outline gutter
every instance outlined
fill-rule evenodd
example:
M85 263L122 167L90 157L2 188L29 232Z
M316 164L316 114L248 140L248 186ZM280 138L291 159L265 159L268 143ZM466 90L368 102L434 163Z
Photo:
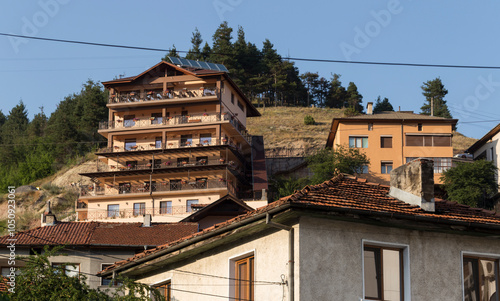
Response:
M113 273L117 273L134 267L140 264L167 254L183 248L190 245L209 238L231 230L239 227L243 225L248 224L261 219L266 215L276 213L285 209L287 209L292 206L288 203L286 203L267 211L254 216L231 224L226 227L223 227L213 231L189 239L171 247L161 250L150 255L125 264L123 266L117 267L111 270L100 273L101 277L107 276Z
M283 230L288 231L289 235L289 243L288 247L289 251L288 256L289 258L288 262L289 272L288 270L289 276L289 300L294 301L294 229L293 227L277 223L271 221L271 217L269 213L266 213L266 224L272 227Z

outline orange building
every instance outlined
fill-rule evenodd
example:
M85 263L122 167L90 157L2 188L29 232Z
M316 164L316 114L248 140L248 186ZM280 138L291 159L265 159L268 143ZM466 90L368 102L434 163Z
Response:
M78 220L92 220L132 218L151 213L155 221L170 221L159 217L178 216L173 221L191 213L193 205L201 206L211 203L228 194L248 200L252 208L268 203L251 200L266 198L267 181L263 159L263 137L252 137L246 130L246 119L261 115L230 78L224 66L176 58L171 58L171 62L164 61L136 76L109 81L102 83L109 91L109 119L100 123L99 133L108 139L107 147L97 152L96 171L81 175L92 178L94 184L82 187L77 209Z
M330 133L327 140L327 147L335 147L341 145L358 148L366 154L370 161L370 165L364 168L362 176L374 181L388 183L390 178L389 173L393 169L416 158L428 158L434 160L434 177L435 183L440 183L441 173L452 166L453 149L452 144L452 133L458 120L417 114L407 111L372 113L372 103L367 104L367 114L351 117L333 118Z

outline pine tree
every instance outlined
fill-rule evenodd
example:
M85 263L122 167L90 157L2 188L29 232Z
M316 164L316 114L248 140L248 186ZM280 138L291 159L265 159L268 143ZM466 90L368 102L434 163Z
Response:
M382 101L380 96L378 96L373 111L373 113L379 113L385 111L394 111L392 104L389 102L388 98L384 98Z
M362 96L358 91L357 86L352 82L350 82L347 89L346 94L347 92L347 103L349 108L354 108L355 112L362 113L363 111L362 100Z
M335 108L342 108L346 107L347 103L346 102L346 91L342 84L340 80L341 75L337 74L333 74L330 82L328 96L326 99L325 104L326 107Z
M186 59L197 60L201 60L203 59L202 54L201 45L203 41L202 37L201 39L201 34L198 29L199 28L195 28L195 30L192 34L192 36L191 40L192 46L190 50L188 52L186 56Z
M308 72L304 72L300 77L306 89L307 93L307 105L309 108L310 104L315 104L316 102L315 98L317 91L319 87L319 75L316 71L316 73Z
M180 57L176 49L175 44L173 44L169 51L165 56L165 57L162 58L163 61L169 61L168 58L169 57Z
M421 114L427 115L431 115L431 100L433 100L434 106L433 115L438 117L453 118L444 99L448 92L445 88L440 78L438 78L424 82L421 88L423 90L422 94L426 97L426 101L421 108Z
M208 43L209 42L206 42L201 52L201 60L204 61L208 61L210 57L211 53L212 52L210 47Z
M210 61L214 63L218 63L222 64L231 72L235 67L235 60L233 54L232 36L231 36L233 29L229 27L227 22L225 21L219 25L213 36L213 41L212 50L210 56Z

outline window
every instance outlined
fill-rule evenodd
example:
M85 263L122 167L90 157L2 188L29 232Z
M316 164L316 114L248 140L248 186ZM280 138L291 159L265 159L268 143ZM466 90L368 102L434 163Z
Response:
M162 114L163 113L152 113L151 116L151 124L162 124L162 119L163 121Z
M107 208L107 216L110 217L119 217L119 206L118 204L114 204L112 205L108 205Z
M360 167L357 171L357 173L362 174L368 174L369 172L369 170L368 165L364 165Z
M125 150L128 151L132 150L137 148L136 144L136 140L135 138L133 139L125 139Z
M368 148L368 137L349 137L349 147L352 148Z
M235 261L234 267L235 273L235 300L254 300L254 256L251 256Z
M238 101L238 103L237 103L239 108L244 112L245 110L244 111L244 106L242 102Z
M387 162L382 161L381 164L381 173L384 174L388 174L392 171L393 167L393 162L391 161L385 161Z
M192 146L192 135L181 135L181 146Z
M429 159L434 161L434 173L442 173L452 167L452 159L448 157L436 157L432 158L423 158L425 159ZM406 163L418 158L415 157L407 157L406 159Z
M443 147L443 146L447 147L451 146L451 136L449 135L406 135L406 146L426 146Z
M382 136L380 140L381 149L382 148L392 148L392 137L386 137Z
M193 212L193 210L191 206L194 204L198 204L198 200L187 200L186 203L186 212Z
M143 202L141 203L134 203L133 206L134 210L133 211L134 216L144 215L145 213L145 203Z
M235 94L231 93L231 103L234 104L234 95Z
M492 301L499 301L498 291L499 263L498 259L476 257L472 256L463 256L463 278L464 300L467 301L479 300Z
M200 134L200 144L204 145L205 146L211 145L211 142L212 138L210 133L203 133L205 134Z
M404 251L400 248L396 248L375 246L364 245L363 255L364 277L364 295L366 300L381 300L404 301L404 280L403 255Z
M162 148L162 137L155 137L155 148Z
M155 159L153 164L153 160L149 160L149 164L152 164L154 168L161 168L161 159Z
M160 214L172 214L172 201L160 201Z
M368 123L368 131L372 131L373 129L373 123Z
M124 115L124 127L131 127L135 126L135 115Z
M155 285L154 288L156 288L162 296L164 296L166 301L170 301L171 299L171 281L167 281L159 285Z
M423 129L422 124L423 123L418 123L417 127L418 131L422 131L422 127Z
M10 275L11 271L10 269L13 268L15 268L15 275L17 276L21 274L21 269L20 267L10 266L8 267L2 267L1 270L1 276L6 277L8 277Z
M112 281L112 279L110 278L102 278L101 276L101 285L104 286L108 286L113 282L113 286L117 286L122 285L122 283L115 280L116 281ZM101 264L101 270L103 270L112 265L113 264Z
M68 264L56 263L52 263L52 267L57 268L61 268L65 273L68 277L77 277L79 274L80 270L80 266L78 263L74 264Z

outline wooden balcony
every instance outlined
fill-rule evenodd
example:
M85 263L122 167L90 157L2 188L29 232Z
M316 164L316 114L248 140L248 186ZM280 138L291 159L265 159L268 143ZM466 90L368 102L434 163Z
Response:
M138 90L137 91L121 92L116 94L112 94L109 96L108 107L138 106L151 105L162 103L201 100L218 99L220 93L214 88L205 88L193 89L184 88L180 89L169 89L164 91L160 89L150 90L142 92Z
M188 206L170 206L163 208L148 208L132 209L110 210L90 210L81 208L77 211L79 216L79 220L108 220L127 218L131 218L138 217L142 216L146 214L150 214L153 216L164 216L185 215L189 214L195 211L194 209Z
M239 121L237 117L227 113L216 113L211 113L196 114L184 115L178 115L170 117L150 117L136 118L125 120L120 119L112 121L103 121L99 123L99 131L102 132L113 130L127 130L171 127L188 126L210 124L221 122L229 122L248 143L251 144L252 137L248 132L245 126Z

